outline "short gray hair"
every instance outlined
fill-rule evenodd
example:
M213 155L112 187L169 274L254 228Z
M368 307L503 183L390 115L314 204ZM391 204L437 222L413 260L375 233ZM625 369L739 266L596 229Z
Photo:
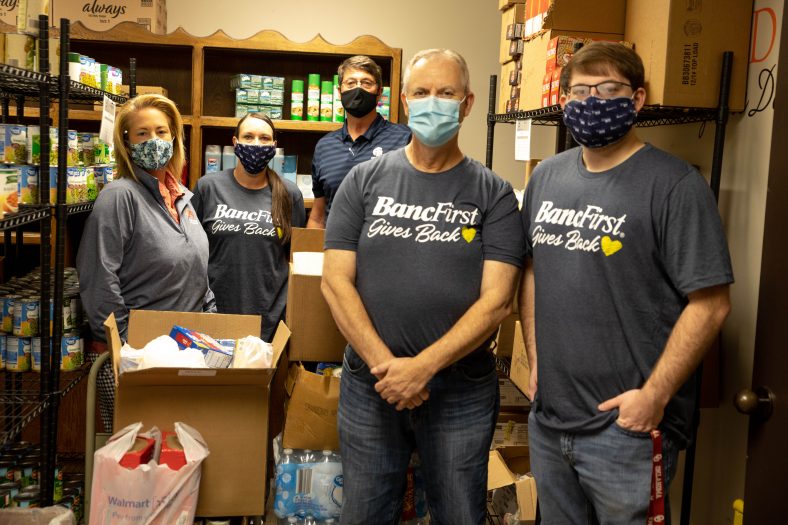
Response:
M403 79L403 92L406 94L411 72L416 63L422 60L429 60L437 56L444 56L454 61L460 67L465 93L470 92L470 78L468 66L464 58L459 54L453 50L440 48L433 48L420 51L415 54L406 67Z

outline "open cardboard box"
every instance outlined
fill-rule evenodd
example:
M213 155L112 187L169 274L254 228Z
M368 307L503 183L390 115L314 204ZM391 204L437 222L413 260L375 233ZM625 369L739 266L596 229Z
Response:
M516 493L517 503L520 513L520 521L526 521L535 520L537 500L536 482L532 476L518 481L518 476L530 472L529 448L524 446L498 448L490 451L488 465L488 491L514 484Z
M324 229L315 229L293 228L291 240L291 261L286 312L286 322L292 333L289 348L289 361L324 362L342 362L346 341L337 327L333 317L320 289L322 277L311 275L298 275L293 272L292 254L296 252L323 252Z
M201 369L155 368L118 374L121 344L114 313L104 322L117 384L114 419L114 428L118 429L141 420L145 429L155 425L163 431L174 429L174 421L183 421L198 430L206 440L210 453L203 464L196 514L201 516L260 515L264 514L268 479L267 472L268 452L274 429L269 429L269 411L276 410L276 403L271 401L271 383L274 376L285 378L287 361L283 355L291 333L284 323L279 324L272 342L274 352L272 369ZM235 315L158 311L132 310L129 315L128 342L133 348L140 348L156 337L169 334L172 326L176 324L209 334L216 338L237 338L259 333L260 315Z
M516 321L514 329L510 369L509 374L509 378L514 385L523 393L527 393L530 379L530 368L526 351L526 348L522 332L522 327L520 321Z

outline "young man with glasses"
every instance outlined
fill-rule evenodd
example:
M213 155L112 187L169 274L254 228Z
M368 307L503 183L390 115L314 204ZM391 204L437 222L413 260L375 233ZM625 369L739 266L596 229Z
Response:
M478 162L465 156L458 146L458 130L474 103L465 59L451 50L433 49L418 52L406 67L402 99L414 137L409 146L353 168L341 185L327 223L322 289L338 326L349 342L344 358L338 416L339 435L344 475L342 525L399 524L409 458L415 448L420 455L431 521L437 525L478 525L486 523L487 464L499 403L496 367L490 348L496 329L510 310L524 252L522 228L512 187Z
M634 51L621 44L599 42L580 49L561 73L563 121L579 145L539 164L525 192L522 215L526 238L527 259L519 297L521 319L531 368L529 434L531 464L536 480L543 525L613 523L644 525L649 514L659 523L659 497L650 510L652 476L665 494L674 473L679 449L686 447L691 437L698 382L693 374L729 312L729 286L733 278L727 244L713 195L702 176L689 164L639 140L633 126L646 98L643 63ZM665 524L670 522L669 509L664 509Z
M382 70L370 57L359 55L346 59L338 68L342 104L345 111L345 123L341 129L327 134L318 141L313 155L312 170L314 200L307 225L311 228L325 228L326 220L335 194L341 182L353 166L404 146L410 141L410 129L406 126L391 123L376 112L377 103L382 93Z

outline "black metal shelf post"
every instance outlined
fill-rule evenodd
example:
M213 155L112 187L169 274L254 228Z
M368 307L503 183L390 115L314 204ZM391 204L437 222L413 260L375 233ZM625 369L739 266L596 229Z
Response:
M652 127L715 121L715 136L712 157L710 184L715 199L719 200L719 196L726 129L729 115L729 97L732 72L733 52L725 51L722 57L722 69L718 104L717 108L700 108L665 106L644 106L638 114L636 122L637 127ZM559 126L556 142L556 152L564 151L568 147L567 132L562 120L562 108L558 105L527 111L520 111L496 115L497 76L492 74L490 80L489 111L487 119L486 167L492 170L494 129L495 123L513 123L519 120L531 119L533 124ZM693 424L693 439L685 454L685 464L682 494L680 525L689 525L690 519L697 432L700 422L699 404L697 402ZM700 381L702 370L702 363L695 373ZM700 397L700 388L698 388L698 401Z

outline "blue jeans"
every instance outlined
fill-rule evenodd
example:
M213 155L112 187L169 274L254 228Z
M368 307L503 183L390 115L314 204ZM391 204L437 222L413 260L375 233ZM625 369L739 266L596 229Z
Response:
M599 523L603 525L645 525L647 517L651 488L653 446L649 434L627 430L614 423L599 432L591 434L574 434L552 430L539 425L532 411L529 417L529 441L531 466L536 482L542 525L578 525ZM667 489L675 473L679 450L668 434L662 433L666 525L670 523L670 514L667 502Z
M431 522L435 525L481 525L486 519L487 462L499 405L498 383L494 360L489 353L479 354L472 364L456 363L437 374L428 384L430 399L415 409L399 411L382 399L373 387L377 381L361 358L349 346L345 353L341 383L338 417L339 434L344 480L341 525L385 525L398 523L406 485L406 473L412 451L417 448L420 456Z

